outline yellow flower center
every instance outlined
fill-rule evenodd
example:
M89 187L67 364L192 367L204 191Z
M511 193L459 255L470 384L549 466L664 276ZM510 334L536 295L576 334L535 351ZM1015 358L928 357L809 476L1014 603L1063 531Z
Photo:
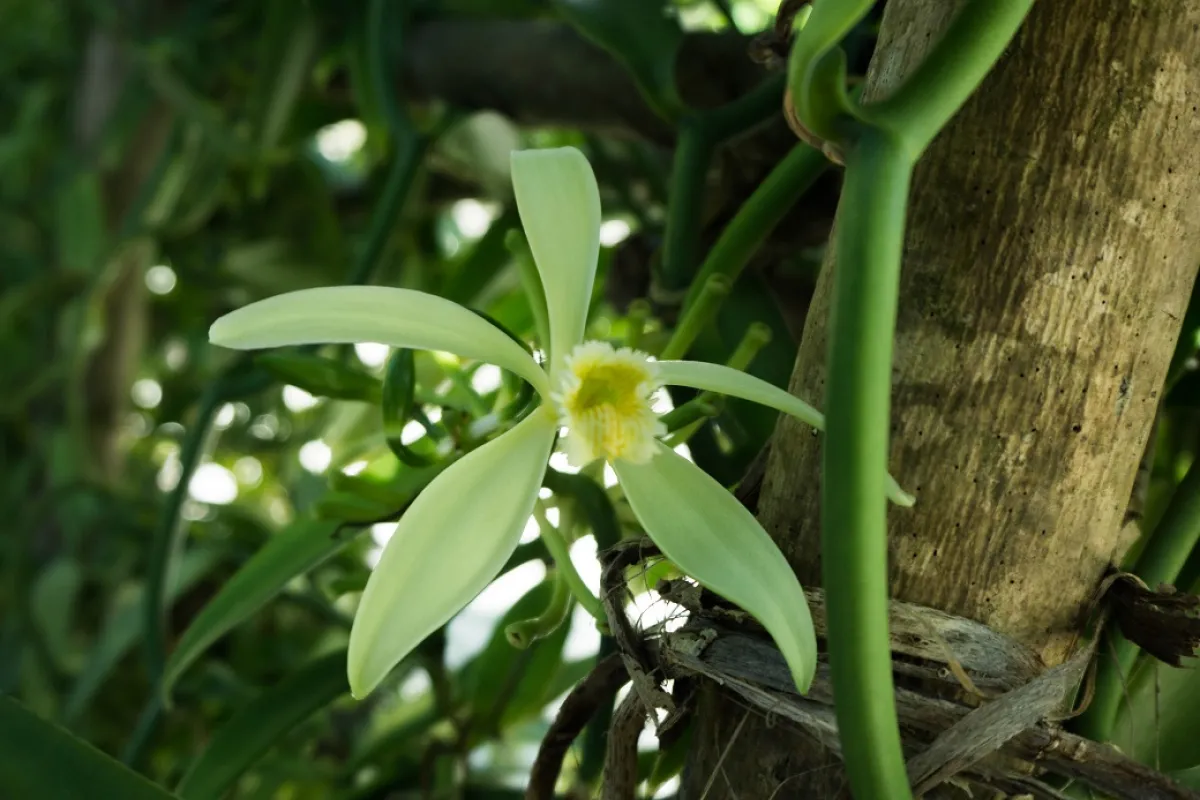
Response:
M665 429L652 410L651 395L659 386L655 367L646 354L627 348L616 349L604 342L593 341L579 345L566 357L557 392L552 396L558 408L560 423L567 428L567 456L572 465L581 466L598 458L609 460L621 459L635 463L646 463L656 452L656 438L666 433Z

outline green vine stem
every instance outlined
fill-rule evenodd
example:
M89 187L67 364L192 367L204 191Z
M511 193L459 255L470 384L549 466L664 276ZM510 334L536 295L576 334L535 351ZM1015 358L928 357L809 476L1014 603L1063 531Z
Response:
M700 288L699 294L693 306L696 310L693 314L684 316L675 327L667 343L659 355L659 360L674 360L682 358L708 322L715 314L721 303L730 291L730 281L726 276L718 274L707 278Z
M1033 0L1002 0L966 4L945 35L888 105L861 107L846 90L846 60L837 43L871 7L871 1L841 2L818 0L794 47L789 69L790 88L798 118L811 131L842 149L846 167L842 209L854 212L839 214L831 310L826 429L822 484L822 566L828 609L830 667L845 768L854 797L911 799L896 715L887 622L888 594L886 504L884 498L889 441L891 365L908 194L914 164L928 144L994 64L1031 7Z
M822 152L802 143L796 145L772 171L740 208L709 252L699 271L683 306L685 319L690 314L704 282L713 275L724 275L731 281L736 281L754 254L795 203L831 165ZM706 325L709 320L700 320L701 326Z
M885 482L888 448L891 360L911 163L902 150L882 131L869 131L846 152L845 207L855 210L842 218L837 235L837 266L834 279L822 492L822 548L823 582L827 595L831 675L838 702L835 706L846 769L856 798L910 798L893 696L891 654L887 624L888 594Z
M1194 461L1173 494L1162 517L1151 533L1144 550L1137 560L1133 572L1151 588L1164 584L1174 584L1200 539L1200 459ZM1096 741L1106 741L1111 737L1121 703L1126 696L1128 683L1141 649L1113 629L1106 633L1107 645L1101 645L1093 699L1086 711L1078 720L1078 731Z
M725 141L770 119L778 110L783 88L782 78L770 78L749 93L717 109L685 115L679 120L676 146L669 187L667 216L661 267L653 290L656 300L669 304L679 303L693 279L697 266L705 187L713 154L717 147Z
M679 121L676 147L672 166L659 282L652 290L655 300L668 304L678 302L689 283L696 263L699 246L699 231L704 208L705 190L713 148L712 137L698 114L689 114Z
M1002 54L1032 6L1034 0L992 0L965 4L937 45L898 89L887 98L866 108L873 122L900 135L915 160L973 92Z

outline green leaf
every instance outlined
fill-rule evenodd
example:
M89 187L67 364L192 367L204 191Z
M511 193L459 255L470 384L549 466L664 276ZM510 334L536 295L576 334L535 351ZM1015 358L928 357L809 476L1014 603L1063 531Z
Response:
M140 585L120 598L113 608L103 629L92 648L89 659L75 683L67 700L62 719L69 724L79 716L113 669L137 640L143 629L142 624L144 588ZM219 555L216 551L195 549L185 554L180 565L178 578L168 590L168 602L172 602L179 596L190 589L216 565Z
M209 645L253 614L283 590L292 579L309 571L340 551L366 528L343 528L339 520L307 520L297 521L279 533L246 562L194 619L167 661L163 681L163 692L167 697L174 682ZM419 470L401 470L392 486L402 503L410 501L441 471L439 466Z
M553 594L553 581L547 580L527 592L502 616L484 650L463 668L464 693L474 714L494 730L500 730L538 713L545 704L559 693L556 678L560 670L566 667L561 661L562 651L570 625L565 625L525 650L517 650L508 641L504 631L510 624L539 615L550 602ZM485 736L493 731L475 726L475 736Z
M1169 772L1200 767L1200 737L1196 736L1196 719L1200 712L1200 669L1193 663L1181 668L1172 667L1144 656L1134 671L1127 694L1128 702L1122 702L1113 730L1112 742L1127 754L1143 763L1156 765L1159 769Z
M280 532L242 566L195 618L185 632L166 663L163 681L163 694L169 696L171 688L181 675L209 645L253 614L279 593L294 577L304 574L337 553L364 529L352 529L343 536L335 536L340 523L334 521L302 520Z
M394 514L399 507L382 505L374 500L352 492L338 491L330 491L321 496L313 505L313 515L320 520L361 524L367 524L380 521L390 514Z
M1170 773L1169 777L1181 785L1188 788L1200 790L1200 766L1191 768Z
M676 20L667 15L665 4L648 0L555 0L554 4L566 19L586 37L608 52L628 69L644 95L662 116L671 120L683 110L683 104L678 95L675 79L675 64L683 33Z
M80 589L81 577L78 564L63 557L50 563L40 574L31 591L30 612L39 634L58 668L65 671L69 668L73 650L71 638L75 603Z
M56 224L55 239L57 243L59 265L68 270L83 272L93 272L98 269L107 238L104 216L104 206L98 174L91 172L82 172L60 189L56 201Z
M492 223L480 239L461 257L443 267L443 279L438 294L460 304L471 306L477 302L486 287L495 279L498 272L510 262L511 257L505 241L509 233L519 228L519 217L514 204L509 204ZM506 164L506 182L510 180Z
M654 761L653 767L647 779L651 793L655 792L667 781L681 774L691 747L692 735L691 725L668 747L660 749Z
M266 31L261 43L260 64L275 68L261 70L250 107L255 115L254 128L257 134L257 145L265 155L283 139L301 93L311 73L312 64L319 42L319 31L310 9L298 6L289 0L274 0L267 9Z
M378 402L380 394L380 381L368 373L337 360L304 353L292 352L270 352L255 355L255 361L275 377L298 387L315 396L347 400L357 400L371 403Z
M45 800L74 800L78 798L119 798L123 800L165 800L174 796L68 732L41 719L7 697L0 697L0 796L11 798L41 798Z
M404 443L402 435L405 427L412 418L415 407L415 393L417 382L414 350L407 348L399 348L392 353L387 363L381 401L381 411L384 434L389 448L400 461L409 466L418 467L430 464L433 459L414 451Z
M279 739L314 713L328 705L348 691L345 666L347 653L343 649L310 662L274 686L263 691L217 730L208 746L192 765L177 787L178 794L186 800L219 800L243 772L249 768Z

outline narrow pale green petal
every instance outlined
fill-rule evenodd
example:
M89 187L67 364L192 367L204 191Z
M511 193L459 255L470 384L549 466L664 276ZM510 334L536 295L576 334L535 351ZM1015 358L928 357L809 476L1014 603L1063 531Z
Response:
M517 343L483 318L456 303L434 295L406 289L368 286L340 286L302 290L274 296L231 312L217 320L210 329L210 340L216 345L243 350L305 344L377 342L396 347L444 351L498 365L528 380L543 396L549 392L545 371Z
M773 408L797 418L818 430L824 430L824 418L822 413L812 406L779 387L741 371L720 364L691 361L662 361L657 363L658 377L664 385L683 386L741 398Z
M807 692L816 668L816 638L806 600L796 576L780 551L748 510L707 473L661 444L659 452L646 464L633 464L619 460L612 464L627 499L647 533L669 559L692 578L749 612L768 630L787 661L798 689Z
M773 408L796 418L818 430L824 430L824 415L814 407L784 390L749 374L720 364L690 361L662 361L657 363L659 380L665 385L683 386L740 398ZM886 475L886 493L891 502L904 507L911 507L915 502L915 497L903 490L891 475Z
M542 280L550 322L550 352L554 364L558 364L574 346L582 341L598 258L601 212L598 188L590 165L579 150L568 148L517 151L512 154L512 172L514 191L524 230Z
M365 588L350 634L347 669L352 694L360 699L369 693L401 659L466 605L497 575L517 545L536 500L556 430L553 418L539 409L510 431L472 452L437 477L418 497L401 518Z

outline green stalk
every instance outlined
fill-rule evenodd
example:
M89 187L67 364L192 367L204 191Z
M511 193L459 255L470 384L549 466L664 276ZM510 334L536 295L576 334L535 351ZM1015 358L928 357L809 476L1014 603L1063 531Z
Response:
M786 81L785 76L777 75L765 79L749 92L722 106L702 113L701 120L711 142L714 146L772 119L779 115Z
M668 412L659 418L668 433L675 433L699 421L714 417L721 411L720 403L706 393L702 393Z
M626 338L626 346L636 350L641 349L644 335L651 316L651 308L649 302L643 298L637 298L629 304L626 314L628 325L628 332Z
M676 293L683 292L693 280L697 266L705 188L710 162L716 147L725 141L768 120L779 111L784 83L782 76L765 80L750 92L717 109L687 115L680 119L668 195L667 219L658 289L669 302Z
M218 380L209 385L200 400L192 423L189 428L180 453L180 473L178 483L167 496L153 537L147 568L144 613L144 642L151 685L156 687L162 675L166 654L166 648L163 621L166 610L167 587L178 564L185 527L182 523L180 513L187 496L189 483L201 459L209 447L214 419L221 406L223 390L222 381Z
M733 369L744 371L748 368L762 348L771 342L772 334L771 328L767 324L760 321L755 321L748 326L742 338L727 360L725 365Z
M828 608L830 664L843 757L853 793L859 799L911 798L894 703L888 621L886 490L892 350L911 163L897 141L882 131L869 130L847 149L843 208L854 212L840 215L833 294L822 495L822 565Z
M698 336L713 318L730 289L729 279L720 274L712 276L705 280L690 313L684 315L674 329L669 340L659 355L660 360L675 360L683 357Z
M704 282L713 275L722 275L735 282L751 258L772 231L800 198L831 165L823 153L803 143L794 146L787 156L779 163L740 208L712 248L700 269L684 304L684 316L688 314L695 301Z
M366 244L347 280L348 285L360 285L366 282L379 264L387 243L395 227L396 221L414 180L425 151L426 141L424 137L412 131L395 136L395 150L383 188L372 214Z
M539 616L510 624L505 629L505 635L512 646L518 649L527 649L537 641L550 635L560 628L568 617L571 608L572 596L569 584L561 570L556 570L550 578L554 581L552 596L547 606Z
M861 108L845 90L846 60L837 43L871 8L868 0L817 1L793 48L789 66L792 96L803 125L821 137L846 146L846 169L842 210L839 220L832 308L822 495L822 563L828 610L830 664L844 763L853 793L858 799L910 798L894 703L887 618L888 599L886 506L880 490L886 485L892 352L908 191L914 161L984 77L1011 40L1033 0L1004 0L966 4L934 49L900 90L881 103Z
M606 624L607 619L602 605L597 597L593 594L576 570L570 557L569 546L563 534L547 520L545 504L539 499L534 505L533 515L539 526L541 537L552 557L562 579L566 582L576 599L599 623Z
M1152 589L1161 584L1173 584L1200 540L1200 459L1196 459L1174 492L1160 521L1155 527L1132 571ZM1108 643L1100 648L1093 701L1078 722L1078 731L1096 741L1107 741L1111 736L1121 704L1126 695L1126 686L1141 650L1114 628L1107 633Z
M673 437L671 447L687 440L699 428L694 423L716 416L722 409L723 399L714 393L705 391L663 415L660 419L669 433L684 432L678 437ZM726 362L726 366L742 371L746 370L760 350L770 342L772 334L770 328L765 323L754 322L748 328L734 351Z
M709 132L698 115L688 115L680 120L669 188L667 215L658 290L667 295L666 300L670 301L673 294L682 293L692 279L698 262L699 238L707 178L713 145Z

